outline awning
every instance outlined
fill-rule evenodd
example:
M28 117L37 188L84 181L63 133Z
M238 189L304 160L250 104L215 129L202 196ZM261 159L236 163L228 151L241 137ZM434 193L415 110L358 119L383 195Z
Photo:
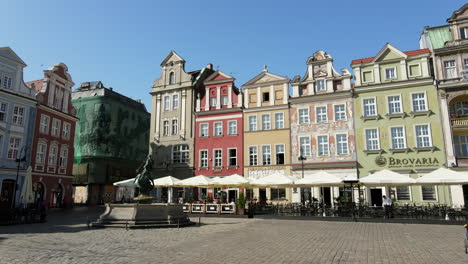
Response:
M295 183L298 186L306 187L311 186L342 186L343 184L343 179L340 178L336 176L325 171L320 171L311 175L307 176L301 179L296 180Z
M453 185L468 184L468 174L463 172L458 172L450 169L444 168L440 168L433 171L415 180L417 184L432 185Z
M212 179L209 177L202 175L198 175L200 176L196 176L185 179L178 182L175 186L188 187L210 187L210 186L212 183Z
M369 175L370 176L360 178L360 183L361 183L367 186L404 186L414 184L415 180L407 176L397 173L393 171L384 169L384 170L379 171Z
M250 180L240 175L236 174L232 175L223 177L215 177L213 180L212 184L213 186L224 187L245 187L249 185L250 185Z
M166 177L159 178L154 180L153 181L155 187L171 187L177 185L180 181L180 180L174 177L170 176L166 176Z
M295 179L280 173L275 173L265 177L253 180L252 180L251 184L256 186L269 187L294 187L294 183Z

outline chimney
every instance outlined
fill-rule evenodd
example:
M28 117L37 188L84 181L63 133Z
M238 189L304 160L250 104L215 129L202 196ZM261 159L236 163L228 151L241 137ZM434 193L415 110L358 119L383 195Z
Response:
M213 69L213 65L214 64L211 63L207 64L206 68L210 69L211 71Z

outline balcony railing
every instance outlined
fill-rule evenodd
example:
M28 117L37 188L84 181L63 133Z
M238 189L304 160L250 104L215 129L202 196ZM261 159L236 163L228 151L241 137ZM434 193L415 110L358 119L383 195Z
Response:
M451 118L451 125L454 127L467 127L468 129L468 117L463 117L461 118Z

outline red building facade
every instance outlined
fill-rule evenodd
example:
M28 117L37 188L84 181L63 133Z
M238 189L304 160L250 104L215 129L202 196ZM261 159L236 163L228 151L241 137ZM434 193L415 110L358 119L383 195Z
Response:
M220 71L216 71L204 81L205 90L203 95L199 94L197 100L195 118L195 176L202 175L213 177L219 176L220 177L236 174L243 175L243 127L242 94L238 88L234 86L234 78ZM200 195L202 196L215 198L215 189L202 189ZM234 200L237 198L237 190L226 190L228 194L228 200Z
M74 84L65 64L59 63L44 71L44 78L26 83L30 87L38 91L36 96L38 103L32 149L32 159L31 163L32 171L33 188L35 192L35 202L45 201L47 207L64 207L72 204L72 183L73 179L72 172L74 152L73 143L74 145L75 125L77 119L75 116L76 112L71 103L71 89Z

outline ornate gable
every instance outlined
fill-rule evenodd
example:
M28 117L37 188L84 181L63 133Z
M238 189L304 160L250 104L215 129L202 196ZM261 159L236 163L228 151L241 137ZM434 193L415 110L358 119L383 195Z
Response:
M377 62L389 60L398 59L406 59L407 55L391 45L392 44L387 43L378 53L373 59L372 62Z
M24 66L27 66L25 62L9 47L2 47L4 48L0 48L0 56L16 62Z
M273 82L288 82L288 78L284 77L274 74L270 73L266 71L263 71L263 72L259 74L253 78L243 85L243 87L249 88L247 87L252 86L260 85Z

